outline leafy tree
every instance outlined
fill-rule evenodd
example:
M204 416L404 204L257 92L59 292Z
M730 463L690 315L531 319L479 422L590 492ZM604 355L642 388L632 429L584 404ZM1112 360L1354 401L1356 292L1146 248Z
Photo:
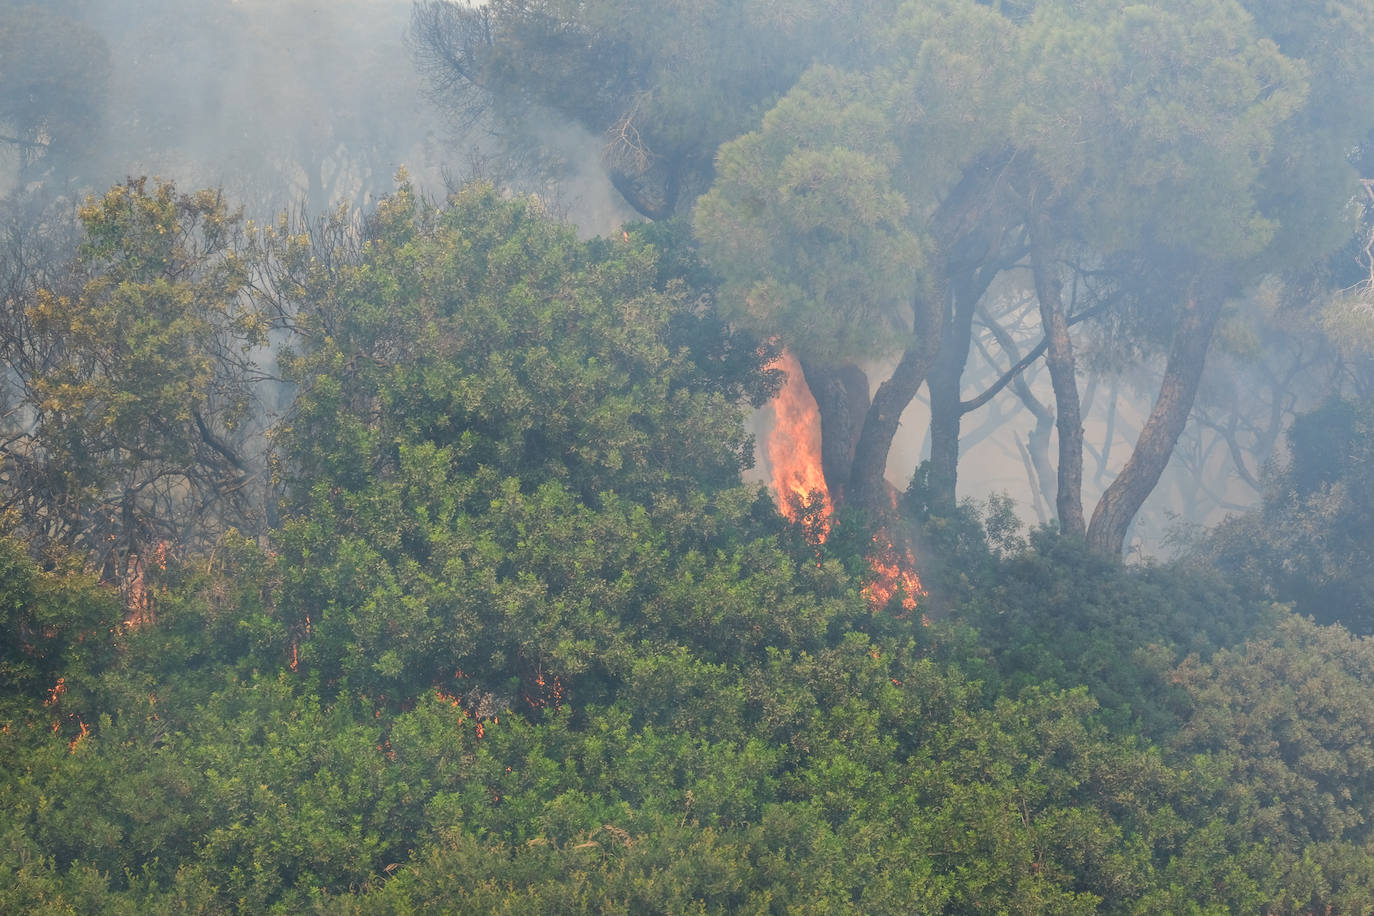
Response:
M1084 550L1082 546L1041 532L1033 535L1028 549L1010 554L969 588L953 616L978 630L978 642L990 652L995 664L987 676L1000 680L999 689L1012 693L1031 685L1086 686L1102 708L1102 717L1114 730L1162 739L1177 729L1181 697L1169 683L1170 671L1189 654L1206 660L1222 648L1235 646L1271 625L1275 614L1251 595L1239 595L1215 571L1184 562L1155 567L1126 568Z
M922 245L908 222L909 203L893 184L899 154L883 115L860 80L829 69L812 70L765 118L761 129L723 147L718 165L719 179L695 212L695 224L711 266L724 277L720 302L738 320L776 338L799 355L822 410L822 455L831 492L841 499L849 482L848 471L868 403L867 380L861 373L834 376L839 389L832 398L818 374L825 368L850 366L903 340L914 322L920 329L930 321L920 310L925 297L911 295L922 271Z
M3 479L14 536L0 543L0 912L946 912L950 913L1367 912L1371 900L1374 646L1272 608L1272 597L1327 609L1361 594L1369 407L1352 399L1299 420L1264 514L1222 530L1219 554L1253 582L1246 592L1193 565L1128 567L1046 529L1024 541L1005 498L954 508L915 485L902 508L924 521L932 624L867 609L860 587L868 543L848 512L821 546L781 521L765 493L738 483L751 454L741 408L772 393L770 325L805 356L845 464L885 454L833 408L856 384L843 365L892 344L903 378L878 389L876 430L895 428L899 389L925 377L956 441L968 330L1000 275L1027 270L1048 339L1084 314L1055 287L1074 271L1120 296L1113 326L1145 349L1187 324L1155 297L1223 289L1294 230L1277 187L1279 150L1329 175L1343 164L1328 136L1302 156L1293 54L1313 54L1343 3L1305 10L1285 26L1278 6L1171 1L1155 6L930 0L858 38L876 57L804 74L749 134L726 146L698 228L740 325L715 309L714 278L676 220L629 228L618 239L582 241L530 199L474 184L435 207L403 184L360 224L341 213L301 234L288 225L244 236L219 196L133 182L87 203L77 258L32 257L34 237L12 234L0 275L9 424ZM285 520L266 540L221 529L257 520L234 496L256 471L255 366L275 321L292 335L276 356L295 400L273 438ZM156 618L126 624L114 591L78 569L90 555L127 581L161 538L179 538L189 558L158 573ZM529 14L572 45L558 67L586 57L578 41L637 27L499 4L492 15ZM1364 286L1331 308L1333 327L1362 330ZM1067 395L1076 387L1073 347L1047 339ZM1306 77L1337 92L1344 62L1314 61ZM672 11L689 52L697 11ZM1131 226L1117 212L1133 194L1150 196ZM1200 200L1216 211L1184 227L1181 214Z
M1368 634L1374 626L1374 606L1370 602L1371 533L1374 520L1367 496L1371 483L1368 478L1374 418L1367 403L1335 401L1299 417L1288 430L1289 461L1266 481L1264 502L1258 510L1229 520L1212 533L1203 549L1247 589L1293 604L1298 611L1324 622L1338 621L1356 632Z
M110 579L135 587L156 546L191 543L235 522L253 529L261 520L261 484L251 451L254 431L254 349L266 343L267 319L246 303L250 269L236 248L238 220L216 191L179 194L172 185L137 180L90 199L80 212L84 235L78 255L58 274L28 276L5 308L3 336L7 428L3 445L5 505L34 549L72 548Z
M1326 910L1357 912L1368 906L1370 849L1367 807L1371 776L1368 734L1371 645L1337 627L1322 627L1300 618L1287 618L1270 634L1216 655L1209 663L1191 658L1178 667L1172 679L1190 696L1191 713L1172 743L1172 751L1187 760L1200 777L1196 802L1179 812L1195 822L1210 822L1183 851L1202 853L1201 861L1214 861L1217 847L1233 851L1239 888L1248 878L1267 911L1292 914ZM1197 886L1204 877L1180 859L1169 876Z
M639 240L581 243L526 199L503 202L490 187L471 186L439 212L421 203L405 186L381 206L357 261L332 272L316 258L320 296L300 317L307 346L288 362L288 376L300 386L296 409L281 437L294 519L282 532L285 613L300 638L301 664L327 681L376 695L407 697L432 684L498 703L553 701L576 680L593 693L617 677L629 647L642 633L713 638L718 651L746 651L801 625L814 636L833 609L805 620L804 600L793 594L794 561L772 544L748 544L757 494L738 488L739 471L750 455L738 399L765 393L764 350L745 345L731 364L702 340L719 331L677 278L662 282L656 250ZM774 589L775 615L739 632L740 615L754 615L759 590Z
M115 660L114 630L121 618L121 610L111 596L66 568L48 573L35 567L20 543L9 537L0 542L0 598L3 605L4 648L0 652L0 718L7 722L30 713L37 704L45 702L66 733L78 728L77 715L90 716L96 677Z

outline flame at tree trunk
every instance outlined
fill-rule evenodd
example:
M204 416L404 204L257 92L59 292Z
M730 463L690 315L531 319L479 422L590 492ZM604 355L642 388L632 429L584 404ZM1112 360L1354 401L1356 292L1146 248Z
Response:
M820 414L817 403L808 386L798 360L785 350L782 355L771 367L785 371L787 380L772 404L775 421L767 441L767 454L772 476L772 487L784 516L802 525L814 543L823 543L831 530L831 506L822 463ZM925 594L915 569L915 558L910 548L896 546L884 528L873 537L874 549L868 560L874 577L862 592L873 611L884 609L894 597L899 596L904 616L914 611L920 598Z
M818 544L829 534L831 509L828 490L822 470L820 421L818 406L806 382L797 359L785 350L771 368L783 369L787 380L773 402L775 422L768 439L767 451L772 473L772 485L784 516L803 525Z

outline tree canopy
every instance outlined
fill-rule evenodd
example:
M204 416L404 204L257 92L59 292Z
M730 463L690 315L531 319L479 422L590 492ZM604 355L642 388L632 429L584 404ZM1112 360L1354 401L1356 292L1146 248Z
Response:
M813 59L862 55L868 39L867 23L883 14L891 3L859 3L839 7L813 0L677 3L656 7L651 13L640 5L616 0L571 3L564 0L501 0L476 6L453 0L426 0L415 4L410 38L419 64L439 100L467 122L485 120L514 152L526 154L553 141L546 117L549 111L585 129L602 144L602 160L614 185L630 206L646 218L661 219L686 210L710 181L717 147L748 129L762 108L787 89Z
M1323 249L1289 243L1283 221L1311 219L1311 207L1327 205L1326 226L1340 226L1346 205L1331 193L1332 181L1349 190L1353 171L1300 185L1277 166L1317 142L1311 134L1299 140L1291 127L1326 102L1309 92L1307 61L1285 53L1239 3L1210 0L1141 6L1039 3L1032 9L1001 10L971 2L906 3L861 71L810 70L764 119L759 129L722 147L717 180L696 211L695 226L707 256L725 277L727 306L740 321L793 346L821 372L897 350L898 370L879 388L835 491L876 495L896 420L931 372L948 365L952 384L931 388L933 436L943 413L963 414L957 382L969 350L973 314L998 273L1030 267L1059 421L1059 512L1061 527L1107 553L1119 553L1130 522L1161 474L1190 410L1213 329L1224 303L1261 272L1304 266ZM1091 267L1143 314L1138 326L1173 341L1154 413L1141 431L1134 452L1086 526L1081 503L1082 429L1070 318L1061 292L1073 266ZM956 444L931 448L940 504L952 506ZM1346 133L1321 134L1328 164L1344 155L1367 127L1362 121ZM1350 59L1346 76L1357 81L1369 60Z
M16 297L6 301L2 343L5 361L4 504L31 545L87 553L110 581L125 581L160 543L211 540L230 523L250 530L263 525L262 465L251 441L260 428L252 351L266 344L270 319L244 299L251 280L236 216L217 191L179 194L171 184L133 180L87 202L79 214L85 236L73 260L50 274L16 274Z

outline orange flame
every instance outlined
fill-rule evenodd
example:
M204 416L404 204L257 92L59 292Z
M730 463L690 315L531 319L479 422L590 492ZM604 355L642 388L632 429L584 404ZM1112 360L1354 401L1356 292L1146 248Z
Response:
M126 602L125 624L131 628L156 623L156 605L157 595L148 582L149 562L163 573L167 571L170 542L164 539L158 542L151 557L146 559L141 554L131 554L127 559L124 587ZM165 588L158 588L157 592L165 592Z
M823 472L819 410L796 357L786 350L769 368L784 370L786 382L772 404L775 421L767 441L767 452L772 474L772 487L784 516L802 525L816 544L823 543L831 530L831 504ZM898 548L885 529L873 536L874 552L868 561L874 578L862 591L873 612L882 611L894 597L900 596L901 616L908 616L916 610L917 604L926 594L915 571L916 561L909 547Z
M910 548L898 548L884 529L872 537L876 551L868 561L875 578L862 592L873 612L882 611L894 597L900 595L902 610L898 616L906 617L916 610L918 602L926 594L915 571L916 561Z
M830 530L830 500L822 469L820 421L818 406L807 384L798 361L791 353L785 351L769 368L782 369L786 375L786 382L772 403L775 421L768 438L767 451L772 473L772 485L785 518L802 523L818 544L824 541Z

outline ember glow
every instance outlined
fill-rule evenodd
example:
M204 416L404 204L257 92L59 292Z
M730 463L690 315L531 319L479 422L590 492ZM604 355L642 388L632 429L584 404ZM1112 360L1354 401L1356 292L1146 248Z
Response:
M768 457L772 473L772 485L785 518L802 523L817 543L823 542L829 533L831 524L830 500L822 469L820 419L817 404L807 384L798 361L791 353L784 350L782 356L770 367L785 371L786 383L773 402L775 421L768 439Z

